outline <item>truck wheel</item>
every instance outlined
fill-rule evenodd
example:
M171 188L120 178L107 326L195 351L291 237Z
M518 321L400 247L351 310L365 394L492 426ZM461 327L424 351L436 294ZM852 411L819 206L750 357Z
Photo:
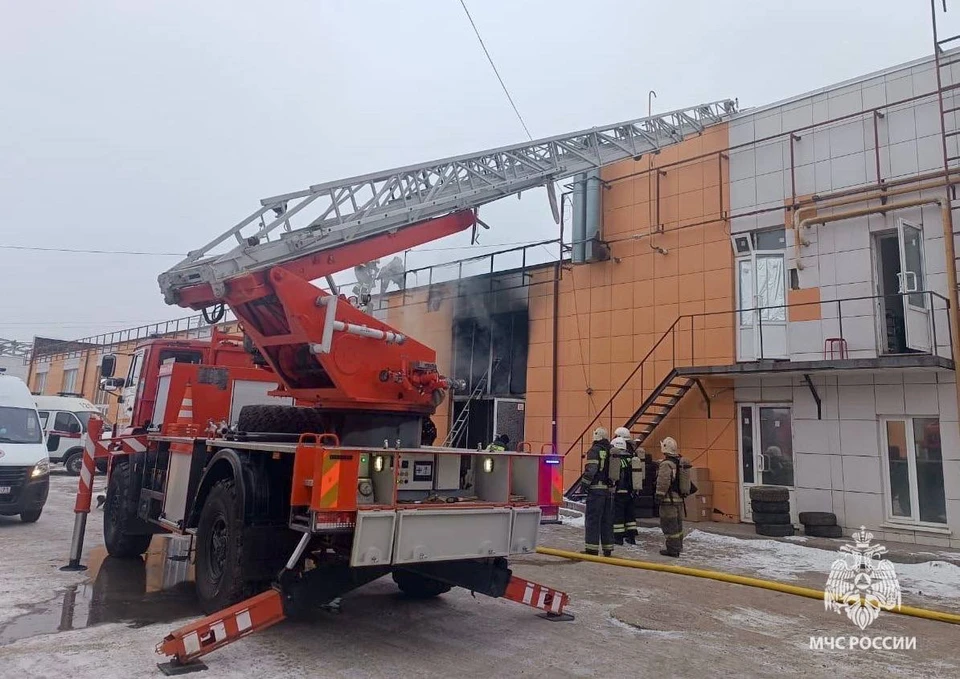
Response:
M82 467L82 461L83 453L78 451L70 454L64 461L64 467L71 475L78 476L80 475Z
M39 520L43 507L33 510L26 511L20 513L20 518L22 522L27 523L33 523Z
M235 483L231 478L216 482L210 491L201 511L197 529L196 558L196 587L202 610L209 614L221 610L242 600L247 595L246 580L243 570L243 515L236 489Z
M331 431L330 421L328 414L316 408L308 407L268 405L249 405L242 407L238 419L237 427L239 431L249 433L271 433L298 434L307 432L320 434Z
M136 503L130 497L129 490L131 473L129 461L115 463L109 479L105 504L103 529L105 546L109 555L118 558L137 558L147 551L152 538L152 534L130 534L131 526L137 519Z
M407 596L412 598L421 599L433 598L449 591L452 589L451 585L407 571L394 571L392 575L393 579L403 593Z

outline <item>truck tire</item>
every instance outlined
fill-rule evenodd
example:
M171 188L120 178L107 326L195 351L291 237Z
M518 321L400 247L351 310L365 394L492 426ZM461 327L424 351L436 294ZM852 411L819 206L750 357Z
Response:
M72 476L78 476L81 474L83 453L81 449L80 451L73 451L66 456L63 462L64 467Z
M755 524L791 524L790 513L774 513L758 512L754 511L752 517Z
M776 502L752 501L751 505L753 512L776 513L789 513L790 509L789 502Z
M242 407L238 419L238 431L249 433L278 433L287 434L316 433L325 433L331 431L328 414L316 408L308 407L267 405L250 405Z
M451 590L452 586L435 579L428 578L418 574L407 571L394 571L392 574L393 579L403 594L411 598L420 599L434 598Z
M793 525L789 524L755 524L755 530L757 534L772 537L782 537L793 536L795 532Z
M843 536L843 529L837 525L818 525L813 524L804 526L804 533L809 536L815 537L832 538L839 538Z
M799 512L799 521L806 526L833 526L837 525L837 518L834 513L826 512Z
M197 526L195 571L196 589L202 610L208 614L224 609L244 599L249 593L243 565L243 513L233 479L223 479L213 485L203 505Z
M754 486L749 489L749 494L751 501L778 502L789 502L789 492L787 488L778 486Z
M109 479L105 504L103 529L104 541L108 554L113 557L122 558L140 557L148 548L152 538L152 534L130 534L131 525L137 520L137 512L136 503L129 497L129 488L131 481L131 473L129 461L115 463Z

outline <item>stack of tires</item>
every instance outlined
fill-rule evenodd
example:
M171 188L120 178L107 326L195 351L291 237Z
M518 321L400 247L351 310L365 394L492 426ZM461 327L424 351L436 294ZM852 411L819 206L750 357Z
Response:
M789 493L786 488L777 486L755 486L750 489L752 516L757 534L773 537L782 537L793 536L795 532L790 517Z
M842 529L837 523L837 518L835 514L828 512L800 512L798 517L800 522L804 527L804 534L813 537L838 538L843 536Z

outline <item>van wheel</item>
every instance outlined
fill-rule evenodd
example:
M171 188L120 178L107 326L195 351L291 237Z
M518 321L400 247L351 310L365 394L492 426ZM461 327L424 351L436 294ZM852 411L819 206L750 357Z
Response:
M70 454L64 461L64 467L69 473L75 476L79 476L82 469L82 463L83 453L78 451Z
M25 523L33 523L37 521L40 517L42 513L42 506L41 508L29 511L21 512L20 517L21 521Z
M135 502L130 499L129 489L131 478L130 463L126 461L115 464L109 479L105 504L103 530L105 547L110 556L121 558L129 558L140 557L148 548L152 538L152 534L131 534L130 530L137 518Z
M248 588L243 559L243 514L233 479L225 479L217 482L210 491L202 508L197 528L196 557L196 588L202 610L208 614L221 610L241 601L253 591Z
M414 573L400 570L392 573L393 579L403 593L407 596L412 598L421 599L432 598L450 591L451 586L443 582Z

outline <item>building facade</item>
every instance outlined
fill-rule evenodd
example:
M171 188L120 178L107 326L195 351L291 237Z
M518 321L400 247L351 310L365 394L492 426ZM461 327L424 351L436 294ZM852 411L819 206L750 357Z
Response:
M602 219L592 261L513 267L492 273L393 292L381 298L376 316L435 349L442 371L466 382L466 389L451 396L435 417L441 441L475 448L508 431L513 443L564 453L565 480L574 483L593 428L629 425L646 450L659 456L658 440L672 435L695 466L709 469L715 520L750 521L749 487L772 483L790 488L793 511L833 511L844 529L866 526L882 539L960 547L960 438L956 377L956 267L943 157L960 156L952 90L944 91L944 128L937 89L960 81L960 64L943 69L939 85L933 61L927 58L739 114L655 155L608 166L601 171ZM33 390L52 394L72 385L98 403L96 366L103 342L59 355L36 350L28 379ZM137 341L109 344L121 358Z

